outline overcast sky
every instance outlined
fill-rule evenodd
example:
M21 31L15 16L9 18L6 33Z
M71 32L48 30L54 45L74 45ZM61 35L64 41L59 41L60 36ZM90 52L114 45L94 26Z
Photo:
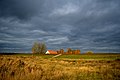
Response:
M42 42L42 41L46 43L48 49L50 49L57 50L62 48L66 50L68 48L76 49L80 49L82 51L80 52L85 52L89 50L91 50L94 52L120 52L120 0L0 0L0 52L30 52L33 44L36 41Z

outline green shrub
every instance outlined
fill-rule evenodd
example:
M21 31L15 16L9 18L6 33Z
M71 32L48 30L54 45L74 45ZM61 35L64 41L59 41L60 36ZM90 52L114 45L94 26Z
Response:
M86 53L87 55L91 55L94 54L93 51L87 51Z

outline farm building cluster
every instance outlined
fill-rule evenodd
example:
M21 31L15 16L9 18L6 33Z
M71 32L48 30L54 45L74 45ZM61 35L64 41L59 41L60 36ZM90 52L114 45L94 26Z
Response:
M56 50L58 51L50 50L46 50L48 51L44 54L80 54L80 50L79 49L75 50L73 50L70 48L69 47L65 53L64 49Z

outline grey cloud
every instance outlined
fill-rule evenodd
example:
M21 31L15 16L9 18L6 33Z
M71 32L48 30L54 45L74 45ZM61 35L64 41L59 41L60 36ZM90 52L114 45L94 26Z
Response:
M46 0L35 0L37 1L30 0L18 1L14 0L8 1L10 0L1 0L0 3L0 50L3 51L12 51L12 50L17 52L21 51L21 50L30 52L31 47L34 41L43 41L47 44L47 48L50 49L58 49L63 48L65 49L69 47L72 48L77 49L81 49L82 53L88 50L92 50L96 52L120 52L120 38L119 34L120 34L119 28L120 24L120 1L118 0L88 0L90 1L82 0L50 0L52 1Z

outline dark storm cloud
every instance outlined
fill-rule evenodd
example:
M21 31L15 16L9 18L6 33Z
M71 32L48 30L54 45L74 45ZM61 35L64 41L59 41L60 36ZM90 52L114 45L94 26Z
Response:
M43 0L35 0L37 1L29 0L20 1L18 0L0 0L0 16L3 17L15 17L21 19L28 19L37 14L38 9L40 10L38 11L42 11L39 9L41 9Z
M34 41L42 41L46 42L48 49L58 49L62 48L66 49L66 48L70 47L74 49L81 49L82 53L88 50L92 50L96 52L120 52L120 35L119 37L120 31L120 22L120 1L118 0L66 0L26 0L22 1L16 0L0 0L0 51L12 51L19 52L26 51L30 52L31 47Z

